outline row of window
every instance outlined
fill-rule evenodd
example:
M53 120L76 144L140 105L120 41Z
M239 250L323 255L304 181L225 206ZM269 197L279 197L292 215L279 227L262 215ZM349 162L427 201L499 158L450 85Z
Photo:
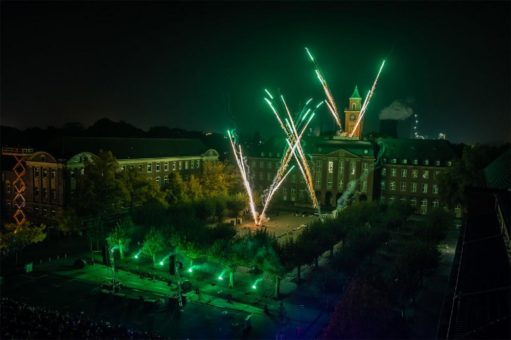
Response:
M430 160L426 159L421 162L420 161L421 165L429 166L430 165L441 166L442 162L439 160L435 160L434 162L430 162ZM410 162L406 159L401 159L400 163L405 165L408 164L419 165L419 160L415 159ZM394 158L393 158L389 160L391 164L397 164L399 163L398 159ZM452 167L452 161L447 161L445 164L450 167L451 165ZM383 158L383 163L387 163L387 158Z
M52 201L54 201L58 198L57 197L56 189L52 189L49 191L50 195L50 198L48 195L48 190L45 188L41 188L41 190L40 191L38 187L34 187L33 194L34 192L34 197L37 198L41 197L42 199L47 201L49 197Z
M420 183L414 182L410 183L406 182L401 182L399 190L405 192L409 190L413 193L417 193L419 186L422 194L427 194L430 187L428 183ZM398 190L396 181L390 181L388 188L390 191L394 191ZM438 184L431 184L431 192L434 194L438 194ZM381 182L381 189L382 191L387 189L386 183L383 179Z
M411 178L418 178L420 177L424 179L429 179L430 177L430 171L428 170L424 170L420 171L417 169L401 169L399 172L399 169L395 168L390 168L390 176L393 177L398 177L398 171L399 173L399 177L403 178L407 178L410 175ZM382 171L382 177L386 177L387 175L387 168L383 168ZM436 177L441 173L438 170L434 172L435 176Z
M400 197L399 201L403 203L407 203L407 202L413 207L417 207L419 202L417 198L413 197L408 200L404 197ZM426 214L428 210L428 205L429 203L428 199L425 198L420 200L420 211L422 214ZM391 196L387 198L386 196L381 196L381 201L384 202L388 201L390 203L396 202L399 199L395 197L396 196ZM438 208L440 205L439 199L435 199L431 201L431 203L433 208Z
M42 176L43 178L48 177L48 173L52 179L56 177L56 171L55 169L51 169L43 168L42 171ZM41 176L41 168L38 167L34 167L33 170L34 176L37 177Z
M159 172L163 169L164 172L168 172L171 167L172 172L177 170L200 169L200 160L199 159L195 160L178 161L168 162L162 162L164 163L159 162L154 164L154 171ZM146 166L147 173L153 173L153 163L148 163ZM139 164L137 169L141 172L143 169L143 165ZM125 171L127 167L123 164L121 167L121 171ZM134 165L130 165L128 169L134 169Z

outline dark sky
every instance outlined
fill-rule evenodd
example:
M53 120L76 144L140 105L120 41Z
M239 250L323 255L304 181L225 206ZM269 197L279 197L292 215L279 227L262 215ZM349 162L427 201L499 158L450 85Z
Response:
M245 133L259 131L265 135L278 132L277 122L262 101L264 88L279 89L286 95L292 108L296 109L310 96L320 99L324 96L302 47L307 46L313 51L333 92L339 107L343 109L356 83L364 95L370 87L382 59L387 57L387 63L368 111L364 131L378 130L378 113L395 100L408 101L420 116L420 132L432 137L444 131L453 142L492 142L510 139L510 27L508 2L488 3L459 2L455 3L296 3L290 2L268 3L138 3L56 2L50 3L2 2L1 39L1 124L19 127L59 125L71 121L79 121L87 125L102 117L129 122L144 129L158 124L199 130L220 131L234 127ZM333 120L326 111L321 111L316 122L333 126ZM409 131L410 120L399 123L402 131Z

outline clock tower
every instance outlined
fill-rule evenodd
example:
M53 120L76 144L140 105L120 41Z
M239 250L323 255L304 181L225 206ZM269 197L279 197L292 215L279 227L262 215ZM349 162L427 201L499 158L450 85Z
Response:
M344 110L345 114L345 133L349 136L352 132L356 124L360 114L362 103L362 99L358 91L358 86L355 86L354 92L349 99L349 106ZM360 138L363 125L363 121L361 121L353 135L353 137Z

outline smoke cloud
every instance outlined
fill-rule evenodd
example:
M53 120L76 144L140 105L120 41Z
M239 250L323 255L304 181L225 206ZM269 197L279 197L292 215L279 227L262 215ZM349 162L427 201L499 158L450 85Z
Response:
M407 104L398 100L394 100L391 105L386 107L380 112L379 119L382 120L403 120L409 117L413 114L413 109Z

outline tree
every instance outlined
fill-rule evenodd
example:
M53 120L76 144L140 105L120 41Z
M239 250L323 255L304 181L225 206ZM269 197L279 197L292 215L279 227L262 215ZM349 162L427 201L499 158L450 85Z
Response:
M203 189L203 193L205 197L227 196L229 189L231 185L229 181L231 174L228 173L228 168L221 162L217 161L213 162L207 161L203 162L200 179L200 183Z
M189 180L186 184L187 191L187 195L192 202L196 202L200 200L204 197L203 192L203 188L199 179L193 175L191 175Z
M120 258L124 260L124 254L128 247L131 240L131 235L133 231L134 227L133 221L129 218L125 218L118 223L111 232L107 238L108 243L111 248L116 247L119 249Z
M166 192L167 201L172 204L180 204L186 202L190 200L188 196L186 183L183 180L179 172L171 172L169 175L169 183L166 187L165 194Z
M126 169L123 174L122 180L127 192L129 196L129 201L130 209L133 210L133 208L139 207L151 200L159 201L163 206L167 204L165 200L165 193L161 191L159 185L154 181L140 172L136 169Z
M377 287L368 280L356 278L349 284L331 316L330 320L322 335L322 339L379 339L387 337L390 329L392 311L388 295L384 289Z
M143 253L148 255L152 258L154 267L156 265L156 255L164 249L165 245L165 239L163 233L159 230L153 227L149 229L149 232L145 236L144 242L142 250Z
M431 210L425 217L423 221L415 228L415 234L420 240L431 243L436 244L444 239L447 235L449 229L453 226L454 222L454 218L452 213L440 208Z
M47 237L45 232L46 226L42 224L38 226L30 224L29 222L26 222L20 226L14 223L8 223L4 225L4 230L0 230L0 251L3 253L7 253L14 252L16 256L16 265L18 262L18 253L28 245L41 242Z

